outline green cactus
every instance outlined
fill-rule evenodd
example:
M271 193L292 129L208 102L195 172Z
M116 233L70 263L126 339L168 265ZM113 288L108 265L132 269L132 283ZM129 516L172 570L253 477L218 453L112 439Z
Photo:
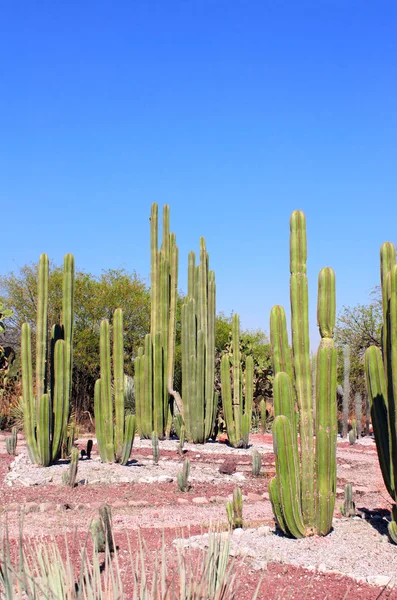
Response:
M159 460L159 441L157 433L155 431L153 432L152 433L152 449L153 463L158 466Z
M139 433L141 437L150 439L154 430L161 440L169 434L172 422L172 416L170 408L170 395L174 396L179 408L183 410L178 394L173 389L176 321L178 269L178 251L175 234L170 232L169 205L163 205L163 225L161 250L158 246L158 205L153 203L151 209L151 324L150 333L146 335L144 347L139 350L138 355L135 359L135 380L136 410Z
M130 456L136 430L136 419L134 415L125 413L124 398L124 356L123 333L123 310L119 308L114 311L113 326L113 360L114 382L114 404L112 397L109 323L106 319L102 320L100 328L100 379L95 382L94 409L98 450L102 461L110 463L114 461L125 465Z
M187 457L183 463L182 472L177 473L177 479L178 487L181 492L185 492L189 491L190 487L189 481L190 469L190 461Z
M266 403L264 399L261 399L259 406L260 410L260 414L261 430L262 433L265 433L267 429L267 418Z
M185 428L183 424L182 425L180 429L179 439L178 450L178 454L181 456L183 456L184 451L185 435Z
M181 412L185 424L186 438L194 443L203 443L211 437L214 427L218 401L218 397L214 390L215 362L215 319L216 315L215 300L215 273L209 270L209 260L204 238L200 239L200 265L196 266L194 252L189 252L188 269L188 294L182 307L182 398L183 404Z
M377 346L372 346L365 351L365 365L368 395L371 407L371 418L377 449L378 457L385 485L394 502L397 502L397 277L396 250L394 244L387 242L382 245L380 253L381 263L381 280L383 315L382 340L382 352ZM395 503L392 508L392 520L388 527L389 534L393 542L397 544L397 509Z
M356 514L355 508L355 504L352 499L353 493L351 484L346 484L344 490L344 501L340 508L340 511L343 517L354 517Z
M72 359L74 308L74 257L70 254L65 255L64 262L62 310L62 324L53 326L51 336L51 352L49 352L47 336L48 290L49 264L47 255L41 254L39 264L38 299L36 337L36 397L33 391L32 360L30 326L27 322L22 325L21 347L24 424L28 451L32 462L48 467L60 457L62 448L67 439L67 431L70 409L70 400L72 384ZM47 379L47 358L50 353L49 383Z
M239 447L248 448L249 436L252 414L253 392L253 372L254 368L252 356L248 356L246 360L245 383L245 394L242 393L243 388L239 333L239 317L234 313L232 323L232 353L231 357L232 367L233 391L232 390L230 375L230 358L227 353L222 357L221 366L222 398L222 402L224 415L229 442L233 447Z
M362 399L361 395L358 391L355 395L355 402L356 424L356 430L357 438L361 440L362 424Z
M115 552L114 539L112 529L112 518L110 505L106 504L99 509L99 519L94 519L91 523L91 533L94 545L97 552L104 552L107 550L111 553Z
M230 529L243 528L243 501L241 489L238 487L236 487L233 492L233 496L232 500L226 504L226 511L229 523Z
M351 425L351 430L349 431L349 435L348 437L350 445L354 445L356 443L357 439L357 426L356 421L357 420L353 419Z
M6 438L6 449L8 454L11 455L15 456L16 454L17 438L17 428L13 426L11 436Z
M71 456L70 463L68 471L63 472L62 476L62 480L64 484L70 487L74 488L76 485L77 474L78 470L79 452L78 448L73 447L71 452Z
M261 456L257 449L252 450L252 475L256 477L258 477L260 474L262 462Z
M285 313L281 306L274 306L271 312L270 326L274 371L274 403L275 419L273 425L273 441L276 464L276 477L269 482L269 491L274 515L279 526L286 534L296 538L315 534L326 535L331 529L335 499L336 481L336 445L337 423L336 388L336 350L334 346L333 333L335 322L335 276L333 270L327 267L320 271L318 282L318 296L317 317L321 338L316 359L316 444L314 453L313 427L312 389L309 342L308 303L308 289L306 271L306 234L305 215L300 211L295 211L291 217L291 236L290 241L291 263L291 274L292 358L288 342ZM296 403L299 411L300 455L298 448Z
M342 433L342 437L345 439L348 435L348 418L349 414L350 394L350 348L347 344L343 348L343 361L344 369L343 392L343 410Z

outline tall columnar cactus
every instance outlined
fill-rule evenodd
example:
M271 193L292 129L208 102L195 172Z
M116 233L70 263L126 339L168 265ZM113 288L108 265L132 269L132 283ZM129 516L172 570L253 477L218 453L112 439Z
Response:
M215 358L215 320L216 314L215 299L216 293L214 272L209 269L209 260L204 238L200 239L200 264L196 267L194 251L189 253L188 268L188 294L182 307L182 384L183 416L187 438L195 443L203 443L208 440L213 431L218 401L218 396L214 392Z
M158 246L158 205L153 202L151 210L151 328L145 339L144 348L140 349L135 360L136 409L139 433L141 437L150 439L154 430L161 440L168 433L172 422L169 399L171 394L175 396L173 388L175 344L175 338L178 268L178 251L175 234L170 232L169 205L164 205L163 210L163 225L161 250ZM179 396L175 395L178 403Z
M346 438L348 434L348 421L350 398L350 348L347 344L343 348L343 363L344 369L343 392L343 414L342 433L342 437Z
M385 485L392 499L397 503L397 277L396 250L394 244L387 242L382 245L380 253L381 265L381 280L383 311L382 344L382 352L377 346L372 346L365 351L365 364L368 394L371 407L371 416L379 460ZM392 511L392 520L388 527L389 534L394 543L397 543L397 507L394 503Z
M308 313L308 291L306 271L306 236L305 215L300 211L295 211L291 217L291 276L292 358L288 342L285 313L281 306L272 307L270 324L271 339L275 377L274 384L274 404L275 418L273 426L273 441L276 460L276 477L269 482L269 490L274 514L280 528L288 535L296 538L314 534L325 535L331 530L336 488L336 445L337 423L336 386L336 350L334 346L333 333L335 322L335 276L333 270L327 267L320 271L318 282L318 296L317 317L321 338L316 360L316 444L314 453ZM298 446L296 400L299 411L300 455Z
M362 424L362 397L361 395L358 391L355 395L355 406L356 422L356 426L357 438L361 440Z
M26 322L22 326L21 349L24 422L28 451L32 462L47 466L58 459L61 453L62 446L66 441L72 383L72 358L74 315L74 257L70 254L65 255L64 262L62 312L62 323L52 327L50 350L49 349L47 328L49 264L47 255L41 254L39 264L38 297L36 334L36 369L35 394L34 396L30 325ZM48 355L50 359L50 368L48 371L47 362Z
M251 423L252 414L253 392L254 365L252 356L248 356L246 360L245 379L245 394L243 394L243 382L241 360L239 332L239 316L234 313L232 323L232 352L231 357L227 353L222 357L221 368L222 398L223 411L226 425L229 442L234 447L248 447L249 434ZM230 369L230 358L232 365L232 372L233 386L231 386Z
M134 414L125 415L124 396L124 358L123 335L123 310L119 308L114 311L113 326L113 364L114 378L113 382L114 402L112 396L110 342L109 322L105 319L101 321L100 332L100 376L95 385L94 407L97 441L98 439L98 450L102 461L110 463L115 461L125 466L130 456L136 429L136 420Z

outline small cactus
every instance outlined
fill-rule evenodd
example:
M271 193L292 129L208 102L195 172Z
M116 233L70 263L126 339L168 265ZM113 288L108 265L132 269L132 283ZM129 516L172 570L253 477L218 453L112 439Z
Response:
M76 486L76 482L78 467L79 456L79 452L78 448L74 447L71 452L71 458L69 467L68 471L63 472L62 476L62 480L64 484L68 486L73 488Z
M183 470L177 474L177 479L179 491L186 492L190 489L189 481L190 467L190 460L186 458L183 464Z
M350 445L354 445L356 443L357 437L357 430L356 421L354 420L352 420L352 427L350 431L349 432L349 437L348 435Z
M252 453L252 475L256 477L260 475L262 461L260 453L255 448Z
M183 456L184 451L185 435L185 429L183 424L180 429L178 449L178 454L181 456Z
M105 552L107 546L110 553L114 553L114 542L112 530L111 509L106 503L99 511L99 519L94 519L91 523L91 533L94 545L97 552Z
M263 434L266 433L267 425L266 403L264 399L263 398L260 402L260 411L261 427L261 431Z
M352 488L351 484L346 484L344 490L344 503L340 506L340 511L343 517L354 517L356 514L355 508L355 504L352 499Z
M87 459L89 459L91 458L91 454L93 446L93 440L91 439L90 438L87 442L86 453Z
M236 487L233 492L233 499L226 504L226 509L229 525L231 529L242 528L243 524L243 520L242 516L243 510L243 502L241 489L238 487Z
M153 463L158 466L159 460L159 442L158 435L154 430L152 433L152 449Z
M10 455L15 456L16 454L17 438L17 429L18 428L14 427L12 429L12 433L10 437L6 438L6 445L7 453Z

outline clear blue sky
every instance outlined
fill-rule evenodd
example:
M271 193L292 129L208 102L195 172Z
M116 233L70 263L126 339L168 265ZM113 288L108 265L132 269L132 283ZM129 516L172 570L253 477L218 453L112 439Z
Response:
M200 235L206 237L211 265L217 273L218 310L239 312L244 327L261 327L267 330L271 305L289 303L289 214L297 207L307 212L312 336L315 341L315 306L318 269L328 264L336 270L338 307L366 301L379 276L379 245L386 240L397 241L397 2L348 0L157 0L77 1L65 2L16 0L2 3L0 23L1 74L0 79L1 273L7 273L47 252L57 263L68 250L75 254L77 267L99 275L102 269L123 267L149 278L149 218L151 201L171 204L171 228L176 232L180 253L180 288L185 287L188 250L197 249Z

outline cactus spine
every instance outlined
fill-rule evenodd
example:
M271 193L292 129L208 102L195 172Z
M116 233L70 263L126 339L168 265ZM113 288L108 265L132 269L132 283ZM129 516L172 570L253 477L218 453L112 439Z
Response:
M348 434L348 421L350 398L350 348L347 344L343 348L344 379L343 384L343 417L342 432L342 436L345 440Z
M385 485L395 503L397 500L397 490L396 486L397 478L397 277L396 250L394 244L387 242L382 245L380 252L381 266L381 279L383 314L382 341L382 352L377 346L372 346L365 351L365 364L368 394L371 407L371 416L377 449L378 457ZM397 543L397 508L394 503L392 510L392 519L388 527L389 534L394 543Z
M222 398L222 402L229 442L234 447L248 447L249 436L252 414L253 392L253 375L254 368L252 356L248 356L246 360L245 381L245 395L243 396L241 357L240 352L239 325L239 318L237 314L234 314L232 324L232 354L231 358L232 366L233 392L232 391L230 375L230 358L227 353L222 357L221 366Z
M36 334L36 396L34 396L33 387L30 324L26 323L22 325L21 347L24 422L28 451L32 462L47 466L58 459L67 437L67 428L69 416L72 381L72 356L74 313L74 257L70 254L66 254L64 260L62 314L62 324L53 326L51 336L51 352L49 353L47 337L48 291L49 263L47 255L41 254L39 262L38 298ZM47 383L47 358L50 353L50 381Z
M150 439L154 430L161 440L170 430L172 419L169 400L170 394L174 395L178 404L179 397L173 389L176 315L178 271L178 251L175 234L170 232L170 226L169 205L164 205L163 210L163 217L162 246L158 249L158 205L153 203L151 209L151 328L145 339L144 348L140 350L135 360L136 398L136 408L139 432L141 437ZM183 409L179 401L178 409Z
M109 323L106 319L102 320L100 328L100 379L95 383L94 409L99 453L102 461L110 463L114 461L125 465L129 459L136 429L136 420L134 415L125 415L124 398L124 359L123 336L123 310L119 308L114 311L113 326L113 359L114 381L114 405L113 407L111 380L110 340Z
M187 438L194 443L203 443L208 440L212 433L215 421L218 400L218 396L214 392L215 358L215 319L216 315L215 298L216 293L214 272L209 270L209 260L204 238L200 239L200 264L196 267L194 251L189 253L188 268L188 294L182 307L182 385L183 415Z
M302 537L314 534L325 535L331 530L336 488L336 443L337 421L336 390L336 352L333 339L333 332L335 324L335 276L333 270L327 267L320 271L318 282L318 296L317 317L321 340L316 359L316 450L314 455L308 316L308 292L306 270L306 230L304 213L295 210L291 217L291 236L290 241L291 263L291 300L293 365L288 342L285 313L281 306L274 306L271 312L270 329L275 377L274 384L274 400L275 420L273 426L273 441L276 460L276 477L269 482L269 490L274 514L280 528L291 537ZM299 409L299 424L301 451L299 456L297 436L295 398Z

